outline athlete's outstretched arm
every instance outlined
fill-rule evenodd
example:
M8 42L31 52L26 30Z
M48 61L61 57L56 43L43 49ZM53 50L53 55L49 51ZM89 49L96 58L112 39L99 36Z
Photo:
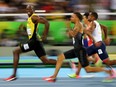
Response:
M108 36L107 27L101 24L100 23L101 28L103 31L105 39L104 41L106 45L109 45L110 44L110 40Z
M100 25L100 26L104 33L105 38L109 37L108 36L107 29L107 27L101 24Z

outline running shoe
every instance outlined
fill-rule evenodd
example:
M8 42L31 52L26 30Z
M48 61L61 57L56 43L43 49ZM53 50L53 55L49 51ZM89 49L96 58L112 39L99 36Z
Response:
M105 83L109 83L113 82L113 79L105 79L101 81Z
M56 82L56 78L53 78L52 76L50 77L46 77L42 79L46 81L49 82Z
M113 82L113 79L116 78L116 73L115 69L112 69L112 75L104 79L102 82Z
M112 78L116 78L116 70L114 69L112 69Z
M112 76L110 76L108 77L101 81L104 82L113 82L113 80Z
M76 79L80 78L80 76L75 74L76 73L72 74L68 74L68 76L71 78L78 78Z
M17 77L15 76L10 76L10 77L3 79L6 81L12 81L17 79Z

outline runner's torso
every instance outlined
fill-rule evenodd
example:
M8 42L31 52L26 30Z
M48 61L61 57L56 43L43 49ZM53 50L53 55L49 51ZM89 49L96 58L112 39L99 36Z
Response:
M33 14L28 18L27 23L27 30L28 38L31 39L37 39L39 37L40 40L40 35L37 34L37 29L38 23L36 24L35 25L32 21L32 16L36 15L37 14Z

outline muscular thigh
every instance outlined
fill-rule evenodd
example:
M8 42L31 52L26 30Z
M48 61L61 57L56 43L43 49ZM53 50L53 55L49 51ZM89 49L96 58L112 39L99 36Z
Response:
M76 50L72 49L71 50L64 52L65 59L70 59L78 57L75 55L75 51Z
M43 46L43 43L39 41L36 41L34 50L37 56L40 58L41 56L45 56L46 54L45 50Z
M97 49L97 53L101 60L104 60L108 58L109 57L108 54L106 50L105 44L103 42L102 45L99 47L95 49Z

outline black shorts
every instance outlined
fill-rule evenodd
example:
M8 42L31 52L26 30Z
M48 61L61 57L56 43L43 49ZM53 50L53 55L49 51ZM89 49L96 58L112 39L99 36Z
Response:
M45 48L44 50L43 45L41 41L37 40L29 39L31 40L28 40L25 44L21 44L20 47L23 53L24 52L28 52L34 50L34 51L38 57L45 56L46 55Z
M78 56L79 52L77 51L75 50L77 49L71 49L71 50L64 52L64 55L66 59L78 58L80 63L81 63L82 67L85 67L89 65L89 63L87 59L87 57L78 57L79 55Z

